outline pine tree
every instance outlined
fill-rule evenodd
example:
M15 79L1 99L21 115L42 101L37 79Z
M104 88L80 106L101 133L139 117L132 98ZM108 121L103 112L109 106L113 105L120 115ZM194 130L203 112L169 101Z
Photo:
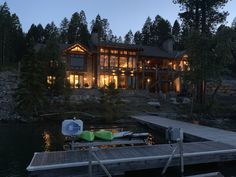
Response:
M44 33L44 29L41 24L37 25L37 26L34 24L32 24L26 35L26 42L29 43L33 41L36 43L44 43L45 41Z
M49 23L51 24L47 24L44 30L44 39L46 44L48 40L54 38L52 39L57 39L59 36L59 31L57 27L54 23L54 22Z
M174 39L175 43L174 45L174 49L179 50L180 48L180 44L181 34L181 30L179 22L176 20L175 20L172 30L172 35Z
M67 18L64 18L61 23L60 26L60 30L59 28L60 34L60 42L66 44L68 43L68 36L69 22Z
M110 29L109 27L109 23L107 19L102 19L100 15L99 14L97 15L95 20L92 20L92 22L91 29L92 33L97 33L98 35L99 40L102 41L109 41L109 33Z
M129 30L129 32L125 35L124 39L124 43L127 44L133 44L134 42L134 38L133 34L131 30Z
M178 3L181 7L183 12L179 13L180 18L181 17L186 29L190 29L188 40L186 47L189 54L189 59L196 62L191 65L191 71L194 76L192 79L197 89L196 94L197 101L202 104L205 104L206 88L205 88L207 80L209 79L209 72L212 68L210 64L212 58L210 57L216 55L216 52L213 55L212 51L216 51L217 48L211 48L212 39L213 33L215 30L217 25L224 22L228 14L228 12L223 11L219 10L222 9L229 0L220 0L210 1L204 0L200 1L192 0L174 0L174 3ZM192 69L197 67L199 69ZM205 46L205 48L201 47ZM218 63L219 65L222 63ZM214 46L217 47L217 45Z
M54 38L50 38L47 42L45 47L42 52L41 56L42 58L43 56L42 61L44 61L44 66L46 66L47 77L48 76L50 76L55 79L52 79L52 83L48 85L48 87L49 95L53 97L54 96L64 95L65 81L66 76L65 69L65 65L62 60L60 54L61 53L58 40Z
M174 3L180 4L182 12L178 14L180 17L186 25L187 26L191 29L193 29L205 34L209 34L216 29L217 25L224 22L225 21L228 14L228 12L222 11L221 10L229 0L216 0L212 1L204 0L198 1L200 0L173 0Z
M89 33L87 24L85 12L83 11L81 11L79 15L80 19L78 31L78 38L77 40L83 44L87 46L88 46L88 42L90 39L90 33Z
M44 86L45 78L43 72L42 66L39 58L37 58L36 53L33 48L34 48L34 41L30 41L32 42L27 46L27 52L24 57L22 61L20 77L20 81L16 94L17 110L19 114L26 118L29 118L29 120L34 120L39 116L40 112L44 110L46 101L45 94L45 84Z
M90 38L90 36L87 25L86 17L84 11L82 11L79 13L77 12L72 15L71 20L69 24L68 33L68 42L71 44L76 42L80 42L85 45L88 45L88 42Z
M123 43L123 40L121 36L119 36L117 40L117 43Z
M134 43L138 45L142 44L142 33L139 31L137 31L134 35Z
M236 29L236 16L233 20L233 21L231 25L232 28L235 29Z
M145 45L151 45L152 41L152 37L151 32L152 21L150 17L149 16L146 20L142 29L142 44Z
M17 62L22 58L22 54L24 51L24 37L19 19L17 15L15 14L11 14L7 4L6 2L2 5L0 5L0 63L3 64L13 63Z
M174 38L175 42L179 42L180 38L180 34L181 30L179 22L176 20L175 20L172 30L172 35Z

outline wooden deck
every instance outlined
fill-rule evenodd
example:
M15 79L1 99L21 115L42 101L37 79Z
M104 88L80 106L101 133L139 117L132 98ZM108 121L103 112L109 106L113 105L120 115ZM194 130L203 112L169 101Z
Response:
M111 174L123 174L127 171L156 168L164 167L173 149L174 148L167 144L161 145L144 146L126 147L122 147L103 149L98 149L95 153L100 160L104 164ZM45 152L35 153L33 158L30 164L27 168L31 176L49 177L54 176L61 177L74 176L78 175L83 176L88 176L88 165L89 155L88 151L59 151L57 152ZM217 142L209 141L204 142L184 143L184 161L185 165L195 164L236 160L236 147L231 145ZM93 167L93 172L94 176L99 176L104 174L101 168L96 161L92 161ZM171 163L171 166L175 166L179 165L179 159L177 154Z
M143 116L133 116L131 117L142 123L147 124L152 124L156 126L167 128L171 126L171 127L182 128L184 133L190 135L197 137L200 137L201 139L205 139L209 140L223 143L231 145L236 146L236 132L228 131L220 129L205 126L193 124L185 122L169 119L156 116L145 115Z

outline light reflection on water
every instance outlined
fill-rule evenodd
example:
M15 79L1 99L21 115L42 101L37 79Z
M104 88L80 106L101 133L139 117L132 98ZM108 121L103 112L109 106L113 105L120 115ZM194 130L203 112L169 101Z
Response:
M51 136L49 131L44 131L43 135L44 143L44 151L50 151L52 147L51 148L52 145L51 140Z

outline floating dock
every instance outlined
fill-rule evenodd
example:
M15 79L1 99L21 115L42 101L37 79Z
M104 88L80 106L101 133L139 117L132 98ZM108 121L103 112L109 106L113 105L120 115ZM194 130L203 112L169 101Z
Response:
M122 147L103 149L99 149L95 152L96 156L100 159L101 163L105 165L109 172L113 175L121 175L128 171L130 171L164 167L173 149L170 145L166 144L158 145L126 147ZM89 152L87 151L80 151L75 151L42 152L36 153L27 169L30 173L31 176L38 177L51 177L55 176L59 177L84 176L88 176ZM203 142L184 143L184 165L190 165L203 163L222 162L236 160L236 147L226 144L210 141ZM106 176L96 160L92 160L93 170L93 176ZM179 166L179 154L177 153L169 166Z
M103 164L111 175L123 175L126 173L124 172L157 168L164 168L173 151L174 147L178 145L174 143L173 147L168 144L162 144L158 145L147 145L123 147L119 147L93 150L92 153L99 159L100 163L96 159L92 157L88 150L80 151L81 150L67 151L45 152L39 152L35 153L31 162L27 169L29 171L29 175L33 177L55 177L53 176L62 177L89 177L89 164L92 164L93 177L106 176L106 175L100 165ZM197 142L183 143L183 147L184 165L192 165L210 163L232 161L236 160L236 132L227 131L189 123L153 116L133 116L134 119L144 124L150 124L158 127L167 128L171 126L182 128L185 135L195 136L206 140L201 142ZM169 166L180 166L180 155L178 151L174 156ZM108 145L113 145L117 143L111 141ZM86 146L91 146L90 144L86 144Z
M139 122L145 124L150 124L158 127L167 128L169 127L182 128L184 134L192 136L197 137L200 139L205 139L207 140L219 142L231 145L236 146L236 132L229 131L216 128L209 127L196 124L170 119L157 116L143 115L145 116L132 116L132 118L133 118Z

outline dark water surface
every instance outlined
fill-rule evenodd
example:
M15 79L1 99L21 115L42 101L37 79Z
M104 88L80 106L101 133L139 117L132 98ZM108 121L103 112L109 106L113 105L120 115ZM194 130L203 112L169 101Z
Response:
M0 177L22 177L26 176L26 168L29 164L34 152L37 152L49 150L60 150L62 147L64 141L64 137L60 134L60 124L54 123L27 124L11 123L0 123Z
M26 168L29 164L33 156L34 152L48 151L63 150L63 147L65 140L64 136L61 133L61 121L59 122L46 122L48 123L43 122L31 124L16 123L10 122L12 123L0 123L0 177L23 177L27 176ZM105 127L101 125L96 124L96 125L88 123L89 124L85 123L84 129L92 129L100 127L101 128L117 128L117 126L112 126L110 125ZM126 125L125 129L131 130L133 131L142 130L142 127L138 126L136 125Z
M61 122L46 122L42 123L27 124L17 123L0 123L0 177L26 177L27 175L26 168L29 164L34 152L61 150L63 149L64 141L64 137L61 133ZM187 174L193 174L197 172L206 172L221 171L227 177L236 177L236 162L229 162L231 163L217 164L211 164L198 166L188 167L186 169ZM146 129L145 127L135 124L133 125L126 125L125 129L136 131L147 131L153 135L149 138L151 142L157 143L161 143L165 142L162 135L154 133L151 129ZM160 170L146 170L148 171L143 171L131 173L127 173L127 177L143 177L160 176ZM180 176L178 168L172 168L168 170L168 177L174 177ZM103 127L96 124L96 126L91 126L91 124L86 124L86 125L90 125L83 129L88 129L98 127L104 128ZM111 126L107 126L106 128L111 128Z

